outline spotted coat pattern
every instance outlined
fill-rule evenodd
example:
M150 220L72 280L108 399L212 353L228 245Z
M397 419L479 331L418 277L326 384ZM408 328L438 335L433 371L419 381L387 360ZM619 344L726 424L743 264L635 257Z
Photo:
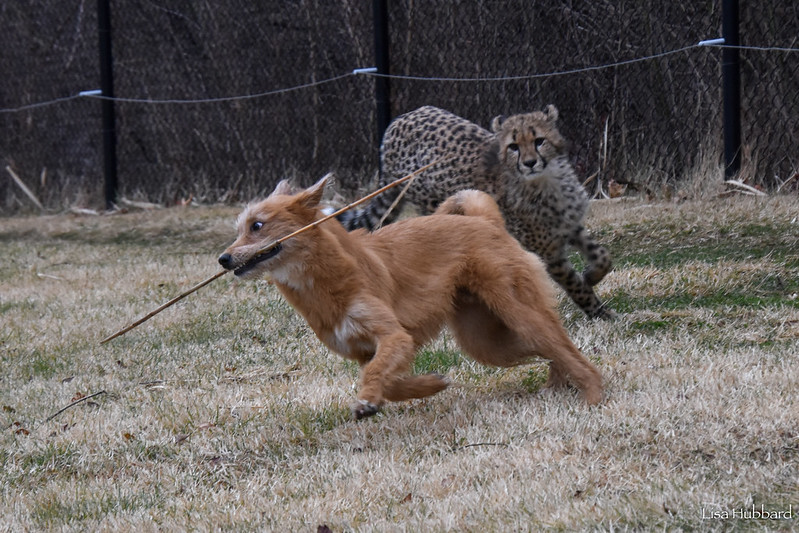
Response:
M465 189L479 189L493 196L503 213L508 231L527 249L536 253L543 259L551 276L589 317L611 318L614 314L597 297L592 288L611 270L611 255L591 237L582 224L588 205L588 198L569 161L564 140L556 125L559 111L551 104L544 110L494 119L491 132L447 111L430 106L421 107L395 119L386 131L381 148L381 185L385 185L430 163L435 163L431 168L418 175L403 194L403 186L396 187L375 198L363 209L346 212L340 216L341 222L350 230L361 227L371 230L396 218L401 203L408 202L416 206L422 214L429 214L450 195ZM582 274L577 273L568 258L569 247L575 248L584 256L586 267Z

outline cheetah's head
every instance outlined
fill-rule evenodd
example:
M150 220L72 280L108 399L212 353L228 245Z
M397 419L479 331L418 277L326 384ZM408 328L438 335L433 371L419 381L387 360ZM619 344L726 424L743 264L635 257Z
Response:
M523 180L532 180L547 177L555 173L561 160L567 156L566 142L557 128L558 110L554 105L550 104L542 111L514 115L509 117L497 116L492 122L492 130L496 136L498 144L498 157L500 164L506 171L510 171Z

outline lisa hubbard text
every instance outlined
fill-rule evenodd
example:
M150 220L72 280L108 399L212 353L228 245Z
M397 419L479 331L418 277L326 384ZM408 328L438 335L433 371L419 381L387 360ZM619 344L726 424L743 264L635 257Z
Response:
M753 504L751 510L742 508L727 510L717 510L709 511L703 507L702 512L702 520L736 519L749 520L754 519L777 520L789 520L793 519L792 508L791 504L786 511L781 511L767 510L763 504L759 509Z

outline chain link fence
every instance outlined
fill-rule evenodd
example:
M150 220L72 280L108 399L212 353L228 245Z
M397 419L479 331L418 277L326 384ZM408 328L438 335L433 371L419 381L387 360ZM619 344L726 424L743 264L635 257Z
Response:
M111 4L120 194L125 197L169 204L192 197L199 202L239 202L267 192L285 176L306 185L331 169L337 173L339 188L350 196L370 183L378 166L374 80L351 70L375 65L371 2L295 0L291 2L232 0L215 3L134 1ZM721 34L719 2L481 0L422 2L388 1L391 69L392 113L396 115L426 104L438 105L487 127L495 115L523 112L554 103L560 110L562 131L571 141L573 158L580 174L642 187L678 181L708 160L719 168L722 157L720 48L690 46ZM74 97L81 91L99 88L95 2L32 0L0 5L0 109L0 159L10 168L48 208L103 205L100 101ZM794 51L741 49L743 161L742 177L753 185L773 188L799 171L799 55ZM799 4L771 1L741 4L741 43L747 46L797 48ZM0 179L0 213L30 209L30 201L10 178Z

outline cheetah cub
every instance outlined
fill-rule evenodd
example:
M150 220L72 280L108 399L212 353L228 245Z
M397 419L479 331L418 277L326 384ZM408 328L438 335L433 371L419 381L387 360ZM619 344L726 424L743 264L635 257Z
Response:
M548 105L544 110L493 119L491 132L450 112L431 106L422 107L395 119L386 131L381 148L381 185L385 185L430 163L438 162L416 177L401 198L402 187L396 187L377 197L363 208L343 213L338 219L349 230L363 227L371 231L381 224L394 221L403 202L410 202L424 215L432 213L446 198L464 189L478 189L490 194L497 202L505 218L508 231L527 249L539 255L545 263L548 273L589 317L611 318L616 315L600 301L593 289L612 268L610 253L589 235L583 225L589 199L569 162L566 144L557 127L558 111L554 105ZM582 274L577 273L567 256L570 246L583 254L586 266ZM398 205L389 209L399 199Z

